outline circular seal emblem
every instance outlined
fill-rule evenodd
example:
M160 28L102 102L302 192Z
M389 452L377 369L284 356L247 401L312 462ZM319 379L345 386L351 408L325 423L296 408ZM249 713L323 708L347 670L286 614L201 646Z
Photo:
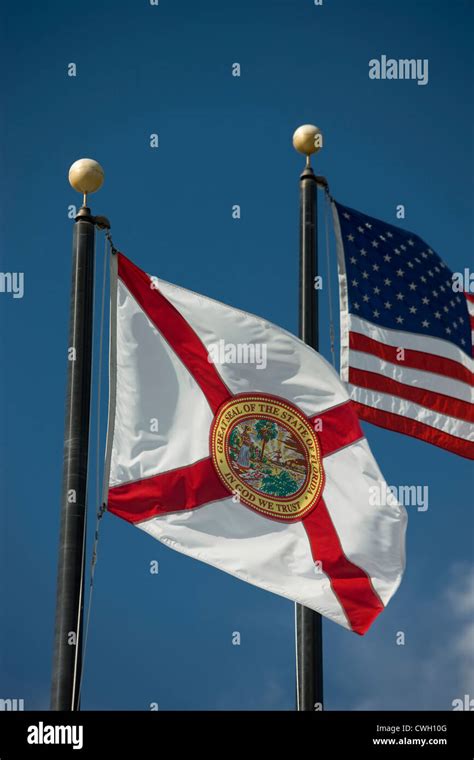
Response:
M240 501L259 513L276 520L291 521L300 520L317 506L324 483L324 474L319 440L308 419L298 408L286 400L267 394L238 394L220 407L212 424L210 442L212 459L218 475L230 493L238 493Z

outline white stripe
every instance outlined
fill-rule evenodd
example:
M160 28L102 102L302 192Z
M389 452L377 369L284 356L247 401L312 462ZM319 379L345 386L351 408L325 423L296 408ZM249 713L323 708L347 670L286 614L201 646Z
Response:
M427 390L472 403L474 402L474 388L464 382L426 371L407 367L401 362L395 364L371 354L352 349L350 355L350 366L358 369L376 373L413 387Z
M103 483L103 503L107 504L107 497L110 479L111 461L113 447L116 406L117 362L117 296L118 274L118 257L114 254L110 254L110 311L109 334L109 383L108 416Z
M381 327L350 313L349 318L349 330L365 335L374 340L393 347L401 347L435 355L453 360L461 364L472 372L474 368L474 359L470 358L466 353L448 341L437 338Z
M407 417L464 440L474 440L474 425L440 413L430 410L415 403L395 396L350 385L351 399L367 406Z
M222 570L247 582L297 602L321 613L346 628L350 628L343 610L331 587L328 577L316 568L311 553L308 536L301 522L287 524L271 520L228 498L196 509L160 516L137 524L137 526L171 548Z
M468 311L471 316L474 316L474 302L472 302L468 299L466 299L466 300L468 307Z
M347 558L366 571L383 603L387 604L399 585L405 564L404 538L407 520L407 514L403 506L396 504L382 504L373 497L384 492L385 481L371 453L368 442L364 439L337 452L325 460L326 483L324 493L325 502Z

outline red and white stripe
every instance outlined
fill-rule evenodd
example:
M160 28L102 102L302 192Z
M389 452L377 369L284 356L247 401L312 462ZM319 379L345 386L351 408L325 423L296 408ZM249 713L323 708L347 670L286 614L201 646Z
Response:
M334 207L334 222L337 246L341 320L341 379L348 384L349 392L360 418L376 425L418 438L465 457L474 459L474 360L450 341L399 330L384 328L349 312L344 252L337 211ZM474 331L474 296L466 294L471 322Z
M132 523L170 547L253 584L308 606L347 628L362 635L386 605L400 583L404 566L405 509L398 504L371 505L370 489L383 489L385 483L361 430L353 405L336 373L322 357L291 334L262 319L162 281L151 278L122 255L112 256L110 394L106 473L108 511ZM216 411L233 396L242 392L269 393L294 403L310 422L322 421L319 437L325 474L323 496L313 511L300 520L286 523L267 518L234 499L214 470L208 436ZM209 347L222 338L228 344L259 343L267 346L267 368L261 371L253 365L217 364L208 362ZM150 421L159 420L158 431L151 432ZM315 562L322 563L322 572L315 569Z

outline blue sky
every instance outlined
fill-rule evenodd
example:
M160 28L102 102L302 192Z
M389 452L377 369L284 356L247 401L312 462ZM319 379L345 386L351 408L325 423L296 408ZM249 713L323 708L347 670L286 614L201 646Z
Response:
M342 203L394 224L397 203L407 207L404 226L422 236L456 272L472 264L473 140L472 30L473 10L471 2L432 0L325 0L320 8L310 0L173 1L99 0L85 7L52 0L48 4L1 2L2 161L1 271L25 273L25 292L22 300L0 293L2 429L1 626L0 698L24 698L26 709L48 707L54 617L72 231L67 207L81 200L66 182L69 165L82 155L98 159L107 173L103 189L91 201L93 212L111 218L115 244L145 271L267 318L289 330L297 331L298 263L298 178L304 162L292 149L291 136L297 125L311 121L322 128L326 143L314 166L329 179L333 195ZM163 709L294 709L294 640L293 604L171 551L117 518L106 514L102 527L82 699L83 709L148 709L153 701ZM409 507L406 575L396 597L364 639L329 623L324 624L325 691L327 709L445 709L473 688L473 574L472 465L467 461L416 440L365 425L366 435L389 484L429 485L429 508L425 513ZM368 60L382 56L429 59L429 83L369 80ZM321 296L321 351L329 358L327 286ZM96 445L92 445L90 539L93 529ZM242 219L232 220L231 205L241 204ZM97 262L102 272L103 242L98 238ZM151 560L159 560L159 575L148 573ZM241 63L241 78L230 75L234 62ZM159 149L150 148L151 133L159 134ZM232 646L232 632L241 632L241 646ZM395 644L398 631L405 632L405 647ZM71 61L77 65L77 77L66 75ZM326 273L321 235L321 270ZM332 251L332 279L335 286L335 259Z

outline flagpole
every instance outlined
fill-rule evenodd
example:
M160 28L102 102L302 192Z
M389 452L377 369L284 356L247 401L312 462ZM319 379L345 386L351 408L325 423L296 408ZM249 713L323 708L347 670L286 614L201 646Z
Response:
M300 262L299 285L299 337L317 351L319 348L319 330L318 291L315 286L315 279L318 273L317 195L317 181L310 163L310 155L317 152L322 146L322 136L318 128L312 125L303 125L296 130L293 136L293 145L297 151L306 155L306 165L300 177ZM321 710L323 706L323 659L322 636L322 618L320 614L300 604L295 604L296 675L297 711Z
M75 219L73 235L72 281L68 349L68 372L66 401L62 491L57 586L54 651L50 709L71 711L79 709L79 690L82 662L82 631L87 480L88 450L91 385L93 305L93 281L95 220L87 205L87 194L97 191L103 183L103 171L98 163L89 159L81 159L72 165L69 172L69 180L72 187L83 194L83 204Z

